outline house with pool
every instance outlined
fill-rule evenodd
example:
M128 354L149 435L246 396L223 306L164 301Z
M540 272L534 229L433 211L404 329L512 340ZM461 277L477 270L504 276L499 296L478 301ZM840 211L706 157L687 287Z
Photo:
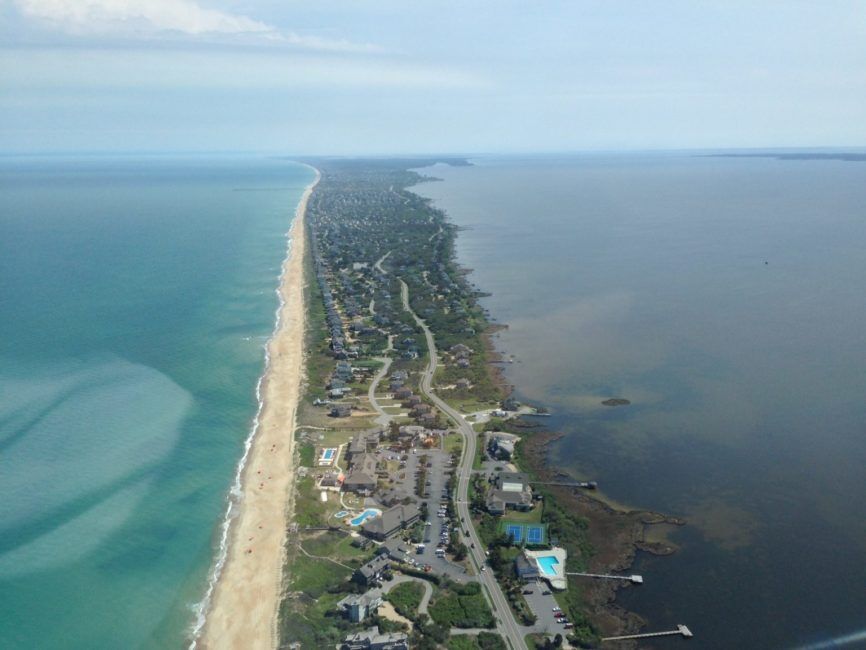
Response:
M534 551L525 550L515 558L515 569L517 576L527 582L542 579L548 582L551 588L557 590L564 590L568 587L565 572L567 553L564 548L556 547L550 549Z

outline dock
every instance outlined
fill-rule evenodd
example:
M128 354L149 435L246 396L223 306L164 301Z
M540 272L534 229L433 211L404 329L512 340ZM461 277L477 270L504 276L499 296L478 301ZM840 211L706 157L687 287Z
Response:
M566 575L571 576L587 577L601 579L616 579L629 581L635 584L643 584L643 580L642 576L637 574L629 575L598 574L578 572L566 572Z
M543 485L574 488L581 488L593 490L597 489L598 485L596 481L530 481L530 484L535 485Z
M601 642L638 639L655 637L679 635L685 638L692 638L693 634L686 625L679 624L676 630L620 636L602 638Z

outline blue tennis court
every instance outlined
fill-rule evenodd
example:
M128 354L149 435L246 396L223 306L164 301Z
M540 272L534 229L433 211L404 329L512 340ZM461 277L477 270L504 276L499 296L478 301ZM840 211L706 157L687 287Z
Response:
M520 543L523 539L523 535L524 525L508 524L506 527L506 534L511 538L512 542L516 543Z
M509 537L512 544L520 544L525 543L531 545L543 545L547 543L546 524L530 523L521 523L510 521L502 521L499 530Z
M526 528L526 541L530 544L542 544L544 541L544 530L543 526L532 526L528 525Z

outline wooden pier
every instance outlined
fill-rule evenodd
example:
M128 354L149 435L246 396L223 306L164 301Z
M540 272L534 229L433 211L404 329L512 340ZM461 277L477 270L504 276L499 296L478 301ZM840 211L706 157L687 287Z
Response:
M563 487L576 488L590 489L592 490L597 489L598 485L596 481L528 481L532 485L543 485Z
M599 574L576 572L566 572L565 574L569 576L577 576L604 579L613 579L626 580L631 582L634 584L643 584L643 579L641 575L623 575Z
M694 636L687 626L681 624L678 625L676 630L665 631L661 632L648 633L629 635L601 638L601 642L648 638L666 636L680 635L685 638L691 638Z

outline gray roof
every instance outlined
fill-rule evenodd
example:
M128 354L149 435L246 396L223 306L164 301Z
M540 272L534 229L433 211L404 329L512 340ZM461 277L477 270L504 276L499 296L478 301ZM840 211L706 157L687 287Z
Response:
M372 589L362 594L349 594L337 603L338 608L343 608L353 606L366 606L368 607L374 604L378 601L381 602L382 594L380 589Z
M380 516L367 520L362 526L365 531L371 534L386 535L403 526L405 522L409 521L420 515L420 509L415 503L405 505L398 505L384 511Z
M357 569L358 572L366 578L370 578L386 567L389 563L389 557L384 554L380 555L377 555L369 561Z
M518 492L498 490L492 490L489 494L487 500L488 507L496 505L500 502L504 505L509 505L513 506L522 505L530 505L532 502L531 492L526 491Z
M504 471L496 474L496 483L499 488L505 483L519 483L523 485L524 491L527 487L527 478L525 474L517 472L506 472Z

